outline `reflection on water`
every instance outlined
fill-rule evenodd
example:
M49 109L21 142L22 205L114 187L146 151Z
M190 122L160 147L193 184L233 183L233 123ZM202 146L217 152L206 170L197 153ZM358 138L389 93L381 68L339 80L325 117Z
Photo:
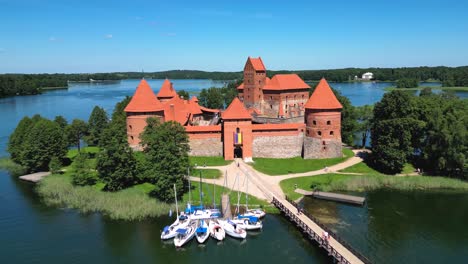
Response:
M305 209L327 223L339 235L375 263L449 263L453 262L468 263L468 229L465 221L468 216L468 194L453 192L406 192L381 190L367 193L367 204L363 207L341 204L309 198L304 199ZM336 217L336 221L329 221L329 217ZM327 208L324 212L317 208Z

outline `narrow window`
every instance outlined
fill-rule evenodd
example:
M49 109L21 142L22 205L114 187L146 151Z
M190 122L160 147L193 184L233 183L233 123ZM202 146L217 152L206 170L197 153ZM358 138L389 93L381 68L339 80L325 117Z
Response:
M322 135L321 131L318 131L317 133L320 137Z
M240 128L236 128L236 133L239 133L240 132Z
M326 142L324 141L321 143L324 145L326 145Z
M313 125L316 125L317 124L315 119L314 121L313 119Z
M273 98L274 97L270 96L270 100L273 100Z
M331 121L327 121L327 125L331 125Z
M132 125L129 125L130 130L132 130Z
M334 131L330 131L330 135L334 135Z
M272 109L272 105L270 105L271 110Z
M134 138L132 135L131 138L132 142Z
M324 150L328 149L324 146L323 149Z
M258 83L261 84L261 80L259 80Z

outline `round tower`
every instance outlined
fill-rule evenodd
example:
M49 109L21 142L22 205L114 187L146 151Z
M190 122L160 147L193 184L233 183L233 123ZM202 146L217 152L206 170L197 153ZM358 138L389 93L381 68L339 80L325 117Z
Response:
M325 79L322 79L317 86L305 106L305 116L304 114L306 129L304 143L304 158L325 158L340 157L342 156L341 127L341 114L342 106L336 97Z

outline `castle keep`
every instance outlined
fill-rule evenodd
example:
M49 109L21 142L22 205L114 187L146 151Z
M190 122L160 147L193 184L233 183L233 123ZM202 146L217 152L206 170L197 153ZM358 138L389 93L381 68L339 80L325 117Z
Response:
M341 157L341 113L342 107L325 79L320 80L315 90L309 98L309 87L297 74L277 74L270 79L266 75L266 69L261 58L249 58L244 68L244 81L238 88L238 95L224 111L209 109L199 105L197 97L187 98L179 98L171 82L166 78L157 96L146 81L142 80L138 86L131 101L125 109L127 116L127 135L130 146L135 149L141 149L139 136L143 131L148 117L156 117L162 122L174 120L184 126L188 134L191 150L190 156L223 156L227 161L238 157L250 162L253 157L284 158L301 156L305 158L322 158Z

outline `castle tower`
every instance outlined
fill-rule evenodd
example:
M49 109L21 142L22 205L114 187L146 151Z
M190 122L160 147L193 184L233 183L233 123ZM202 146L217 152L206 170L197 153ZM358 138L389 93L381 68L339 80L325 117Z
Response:
M244 105L248 108L253 107L259 109L261 109L263 98L263 92L262 90L265 83L266 77L266 69L261 58L254 58L248 57L247 61L244 68L244 80L243 99Z
M223 136L224 156L225 160L233 160L235 157L242 158L246 161L252 161L252 144L253 140L252 127L252 117L244 106L242 102L236 97L229 106L222 114L223 126Z
M167 79L165 79L162 85L160 90L157 95L157 98L163 103L177 96L177 94L174 88L173 89L173 84Z
M341 114L342 106L334 94L326 80L323 77L320 81L305 106L305 112L306 134L304 141L304 158L308 159L313 158L323 158L342 157L341 126Z
M149 117L154 117L159 118L162 122L164 118L163 106L156 96L146 80L142 79L137 88L131 100L127 106L124 110L126 112L127 134L128 141L129 145L133 148L139 148L140 140L140 135L143 131L147 124L146 120Z

